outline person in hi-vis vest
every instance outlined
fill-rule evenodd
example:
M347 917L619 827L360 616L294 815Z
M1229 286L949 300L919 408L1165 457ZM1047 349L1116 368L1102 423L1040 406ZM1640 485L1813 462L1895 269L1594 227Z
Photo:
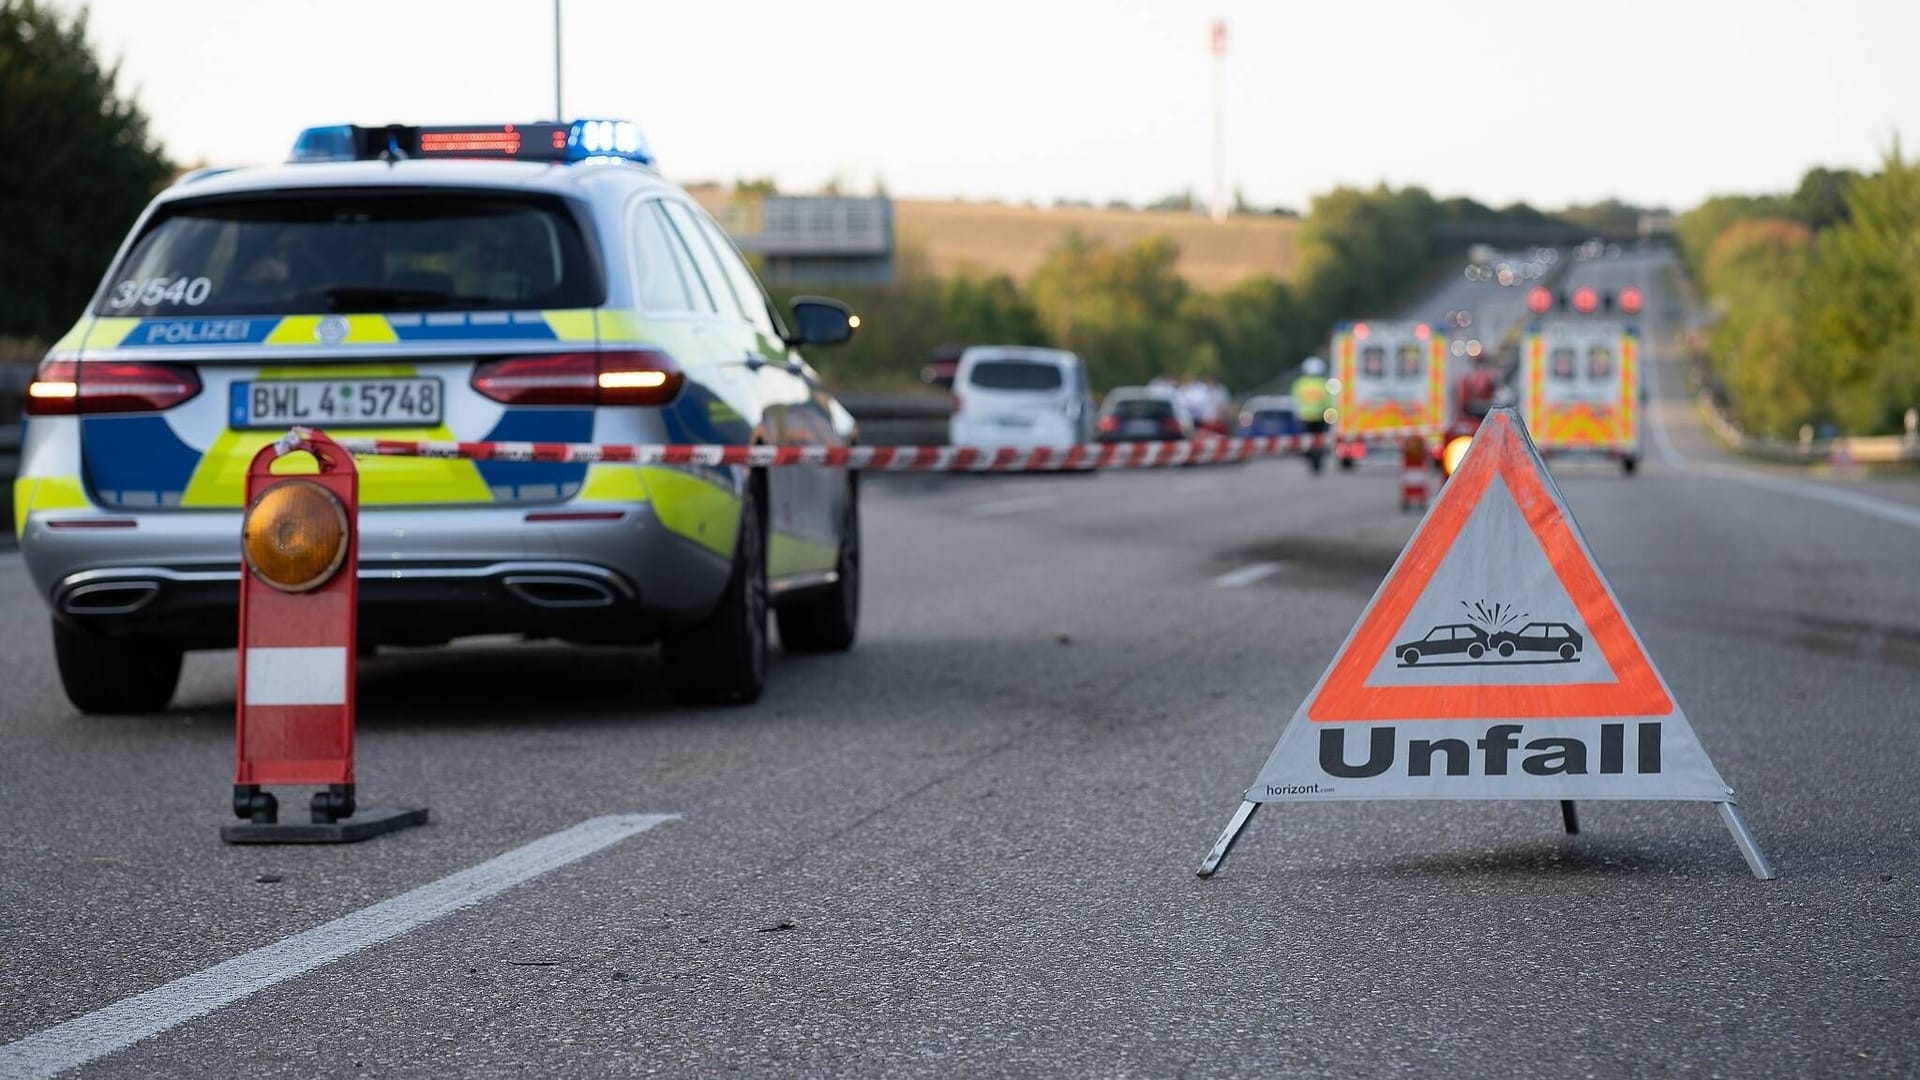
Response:
M1329 438L1333 422L1337 417L1328 383L1326 362L1317 356L1307 358L1302 364L1299 375L1292 384L1291 393L1296 415L1301 422L1304 432L1310 436L1319 436L1324 440ZM1304 454L1312 472L1319 473L1322 468L1327 444L1307 449Z

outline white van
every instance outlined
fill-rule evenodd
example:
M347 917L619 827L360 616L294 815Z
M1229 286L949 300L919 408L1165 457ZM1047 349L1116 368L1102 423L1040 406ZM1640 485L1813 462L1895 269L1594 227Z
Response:
M949 438L952 444L974 446L1057 447L1092 441L1093 407L1084 363L1076 354L1064 350L1017 346L969 346L962 354L955 373Z

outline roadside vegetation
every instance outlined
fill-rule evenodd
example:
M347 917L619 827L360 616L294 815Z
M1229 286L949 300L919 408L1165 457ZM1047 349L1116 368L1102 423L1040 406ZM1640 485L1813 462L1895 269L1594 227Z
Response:
M1290 280L1255 275L1222 290L1196 290L1177 273L1179 249L1165 237L1116 246L1070 231L1025 282L1004 276L935 275L923 253L906 246L897 254L895 280L882 286L795 286L776 297L829 290L861 311L864 328L851 346L820 358L828 379L842 386L899 387L911 384L934 347L981 342L1060 346L1081 353L1099 387L1145 382L1154 375L1213 376L1235 391L1247 391L1287 373L1305 356L1323 350L1332 326L1338 319L1390 315L1430 283L1438 262L1462 255L1467 241L1438 240L1435 235L1471 236L1471 225L1558 225L1619 233L1619 218L1637 226L1639 209L1605 204L1586 222L1571 218L1592 208L1549 214L1523 204L1497 209L1464 198L1438 199L1420 187L1341 188L1315 197L1300 224L1298 268Z
M1682 255L1716 315L1706 345L1709 388L1738 423L1750 432L1793 438L1805 427L1822 434L1869 435L1899 433L1906 410L1920 405L1920 165L1906 160L1896 142L1873 175L1815 168L1792 194L1715 197L1680 218L1676 227Z
M117 69L101 65L86 41L86 12L68 16L32 0L0 0L0 145L9 148L0 158L0 220L5 222L5 241L0 243L0 338L50 339L67 329L90 297L103 270L135 217L176 171L149 136L146 118L132 100L117 93Z

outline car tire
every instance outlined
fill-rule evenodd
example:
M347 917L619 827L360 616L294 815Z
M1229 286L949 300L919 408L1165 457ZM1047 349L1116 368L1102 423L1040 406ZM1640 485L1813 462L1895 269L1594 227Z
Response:
M857 635L861 578L860 525L857 485L850 477L836 566L837 582L804 605L779 609L776 613L781 643L784 649L795 652L842 652L851 649Z
M89 633L56 619L53 623L54 650L61 683L70 702L83 713L108 715L152 713L162 711L174 696L182 664L183 650L152 639L106 637Z
M756 478L742 499L739 529L728 583L713 611L700 623L665 634L661 652L667 680L675 699L684 705L716 705L749 704L758 700L764 691L768 659L767 630L766 537L762 526L763 516L760 481Z
M1468 646L1466 653L1469 658L1476 660L1484 656L1486 650L1484 646L1476 642Z
M1621 457L1621 467L1623 475L1630 476L1634 475L1637 469L1637 457L1630 455Z
M1421 655L1417 649L1410 648L1405 650L1401 654L1401 659L1403 663L1409 666L1416 665L1420 659Z
M1357 468L1357 463L1355 459L1343 456L1339 458L1339 467L1343 471L1351 472Z
M1502 642L1498 647L1498 652L1501 657L1506 658L1513 656L1516 650L1516 646L1512 641Z
M1558 653L1562 660L1570 661L1574 659L1577 653L1575 647L1570 643L1563 643L1559 648Z

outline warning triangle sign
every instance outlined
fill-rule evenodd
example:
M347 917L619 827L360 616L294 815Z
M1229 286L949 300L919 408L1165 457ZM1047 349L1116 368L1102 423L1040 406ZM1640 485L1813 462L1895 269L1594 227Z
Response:
M1294 714L1202 873L1210 873L1256 806L1268 802L1358 799L1652 799L1716 801L1734 824L1732 797L1626 617L1518 416L1504 407L1487 416L1470 449L1320 679ZM1751 863L1760 853L1742 842Z

